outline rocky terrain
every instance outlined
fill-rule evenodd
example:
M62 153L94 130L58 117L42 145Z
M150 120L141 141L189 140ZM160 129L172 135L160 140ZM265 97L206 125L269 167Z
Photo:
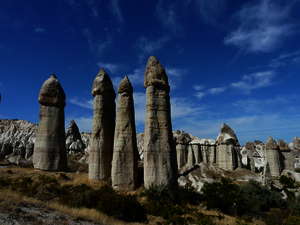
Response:
M217 152L217 141L212 139L202 139L181 131L174 131L173 134L176 144L177 158L178 167L181 175L178 181L182 186L190 182L199 192L204 182L209 182L213 181L215 176L234 177L238 180L255 180L264 182L265 177L272 177L272 169L268 170L266 169L270 164L276 167L280 174L289 174L294 177L297 181L300 181L300 175L296 172L300 165L300 139L295 137L294 142L287 144L281 140L275 143L275 149L270 149L271 153L266 154L266 144L260 141L249 142L244 146L236 145L235 156L231 153L221 157L236 157L235 170L223 168L216 162L217 154L222 154ZM37 125L23 120L2 120L0 122L0 158L2 167L11 164L26 167L31 166ZM80 133L75 121L71 121L66 131L66 148L69 155L75 155L79 163L88 164L89 145L91 133ZM143 140L144 135L141 133L137 135L137 144L140 158L142 161L144 153ZM217 140L222 137L223 141L230 140L230 136L221 132ZM276 158L272 154L274 153L278 153ZM230 135L237 138L235 134ZM268 162L268 157L272 158ZM140 165L144 164L140 161Z

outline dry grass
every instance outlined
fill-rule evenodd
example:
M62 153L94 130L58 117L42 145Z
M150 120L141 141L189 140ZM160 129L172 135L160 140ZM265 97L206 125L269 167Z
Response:
M81 208L74 208L63 205L58 203L52 202L44 202L31 198L22 195L18 193L7 190L0 190L0 209L4 208L9 211L15 208L18 204L23 203L27 203L42 207L44 207L52 209L68 215L75 219L81 219L95 222L100 224L107 225L145 225L145 223L129 223L115 219L104 214L98 211L93 209ZM151 225L151 223L148 224Z
M27 197L19 193L14 192L10 190L0 190L0 209L13 209L19 203L29 203L38 206L49 208L61 212L70 216L75 219L82 219L95 222L104 225L144 225L147 223L130 223L118 220L94 209L82 208L73 208L54 201L48 202L44 202L33 198ZM0 177L18 178L27 176L37 180L39 175L44 175L56 178L61 185L76 185L85 184L94 188L98 188L106 184L103 182L94 182L89 180L87 173L73 173L69 172L65 173L57 172L50 172L37 170L30 168L0 168ZM216 224L223 225L236 225L238 221L236 217L229 216L217 211L211 210L204 210L199 206L189 206L203 215L212 216ZM163 220L162 218L154 216L148 216L148 225L162 224ZM246 224L265 225L262 221L244 222L243 220L239 220L240 221ZM125 193L123 191L122 194L138 194L144 190L140 187L137 191ZM146 199L140 198L139 201L142 202Z

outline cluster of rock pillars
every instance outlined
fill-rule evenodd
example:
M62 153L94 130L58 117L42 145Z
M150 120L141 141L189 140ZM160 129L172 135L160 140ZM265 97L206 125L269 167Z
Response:
M248 143L242 148L234 131L228 125L223 124L219 135L216 140L200 139L180 131L172 132L170 105L170 88L167 75L164 68L156 58L152 56L147 61L144 77L144 85L146 89L146 106L145 129L141 140L137 140L134 111L133 88L127 76L120 82L118 90L118 105L117 110L115 102L116 95L110 78L105 70L101 69L94 80L92 88L93 102L93 120L92 133L89 139L89 179L111 182L113 189L127 191L134 190L138 184L138 162L141 154L143 161L143 181L146 188L152 185L164 185L172 187L177 186L178 170L183 168L187 170L202 162L210 165L214 165L225 170L233 170L237 168L247 167L256 173L260 170L264 173L268 172L273 177L279 176L284 169L293 170L300 165L300 139L296 138L290 146L283 142L269 138L266 144L259 142ZM65 94L56 76L52 74L49 79L44 82L39 94L40 112L40 120L34 143L33 160L34 168L49 171L64 171L67 167L67 149L81 149L84 144L80 137L65 138L64 116ZM78 131L73 133L80 135L78 128L74 121L69 129Z
M129 80L126 76L120 83L118 90L118 99L119 103L116 111L115 99L116 95L113 86L112 82L105 70L101 69L94 80L92 88L93 102L93 123L92 134L90 142L89 163L89 179L94 180L98 180L111 181L113 188L120 190L134 190L137 186L137 167L139 155L137 146L133 94L133 89ZM147 95L144 143L144 186L159 185L173 186L177 184L177 173L178 173L176 156L175 143L173 139L170 110L170 98L169 96L170 88L167 76L164 68L156 58L151 56L147 62L144 80ZM56 76L52 74L49 79L45 81L41 88L39 95L40 111L40 119L34 147L33 158L33 162L34 168L49 171L58 171L65 170L67 166L67 154L65 146L65 133L64 120L65 94Z

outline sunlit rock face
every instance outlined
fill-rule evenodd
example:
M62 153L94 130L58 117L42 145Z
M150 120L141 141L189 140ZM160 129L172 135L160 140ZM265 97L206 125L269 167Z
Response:
M267 140L266 145L266 161L268 164L270 171L271 176L275 177L280 176L281 171L280 152L279 152L280 150L277 142L271 137Z
M65 120L64 116L65 98L65 94L58 80L55 75L51 75L49 79L45 81L41 89L39 94L40 112L40 119L35 141L33 157L33 162L34 168L43 170L56 171L65 170L67 167L67 155L65 145Z
M93 104L93 124L92 133L90 141L89 152L89 179L98 180L104 180L109 181L111 178L111 165L113 153L114 134L115 124L115 94L111 80L107 73L102 69L101 69L97 75L93 83L92 92L93 97L94 95Z
M36 128L37 130L37 125L23 120L15 120L1 119L0 122L0 160L7 160L12 163L17 165L28 164L32 164L32 157L35 138Z
M144 184L146 188L150 187L152 185L163 185L172 186L177 185L177 171L176 148L173 138L171 121L170 102L170 98L169 93L170 89L167 76L164 68L155 57L151 56L148 60L145 72L144 83L146 90L146 114L145 121L144 144Z
M217 144L216 151L216 165L220 168L227 170L233 170L237 168L239 164L239 152L238 154L239 147L238 149L239 143L237 137L235 133L227 124L223 124L219 135L217 138L216 143Z
M137 147L136 132L134 109L133 90L130 82L127 76L121 81L118 91L118 104L116 116L116 124L114 140L114 147L112 165L112 187L117 190L127 191L134 190L137 185L138 162L139 154Z

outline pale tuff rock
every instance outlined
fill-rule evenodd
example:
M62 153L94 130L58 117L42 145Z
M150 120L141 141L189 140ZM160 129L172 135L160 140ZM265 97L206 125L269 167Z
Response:
M82 153L86 147L83 141L82 140L80 132L78 127L75 121L73 120L72 119L66 133L66 146L68 153Z
M35 133L38 125L22 120L12 120L4 119L0 121L0 160L6 159L11 162L15 162L18 166L22 160L28 160L28 163L33 163L31 162L33 151L33 144L35 140ZM15 161L17 155L19 160Z
M266 161L270 169L270 172L271 176L280 176L281 170L280 166L280 162L279 147L276 141L271 137L268 138L266 145Z
M239 145L238 139L235 133L232 129L232 128L228 126L228 125L224 123L221 128L220 134L219 135L216 140L216 144L218 145L222 144L226 144Z
M93 106L93 123L92 134L90 142L89 153L89 179L100 180L110 180L111 176L111 165L113 150L114 135L115 123L115 94L111 80L106 72L102 68L97 75L93 83L92 92L93 97L94 95Z
M146 94L147 98L146 105L145 134L144 132L144 184L147 189L152 185L164 185L171 186L177 184L177 171L176 150L173 138L171 120L169 88L168 78L164 69L157 59L151 55L148 60L145 73L144 85L146 89Z
M144 133L141 133L137 134L137 145L139 154L139 158L142 160L144 159Z
M114 147L112 165L112 185L114 189L118 190L127 191L134 190L137 185L138 159L139 155L137 147L136 132L134 111L134 107L133 92L131 84L127 76L121 81L118 92L119 93L117 113L116 114L116 123L114 141Z
M173 132L173 136L176 144L176 149L177 161L178 169L186 165L188 161L188 149L190 141L192 140L189 134L188 134L183 131L182 131L176 130L178 131Z
M293 140L293 142L289 144L289 148L292 150L300 150L300 138L299 137L295 137Z
M45 170L54 171L65 170L67 167L67 157L65 145L64 109L65 105L65 94L60 84L55 75L51 75L49 79L45 81L40 91L39 97L40 109L40 120L37 132L36 137L34 148L33 159L34 168Z
M223 124L219 135L216 141L217 145L216 152L216 162L217 166L223 169L228 170L233 170L237 168L239 164L238 159L239 161L239 156L238 152L239 148L239 143L237 137L235 133L227 124Z

